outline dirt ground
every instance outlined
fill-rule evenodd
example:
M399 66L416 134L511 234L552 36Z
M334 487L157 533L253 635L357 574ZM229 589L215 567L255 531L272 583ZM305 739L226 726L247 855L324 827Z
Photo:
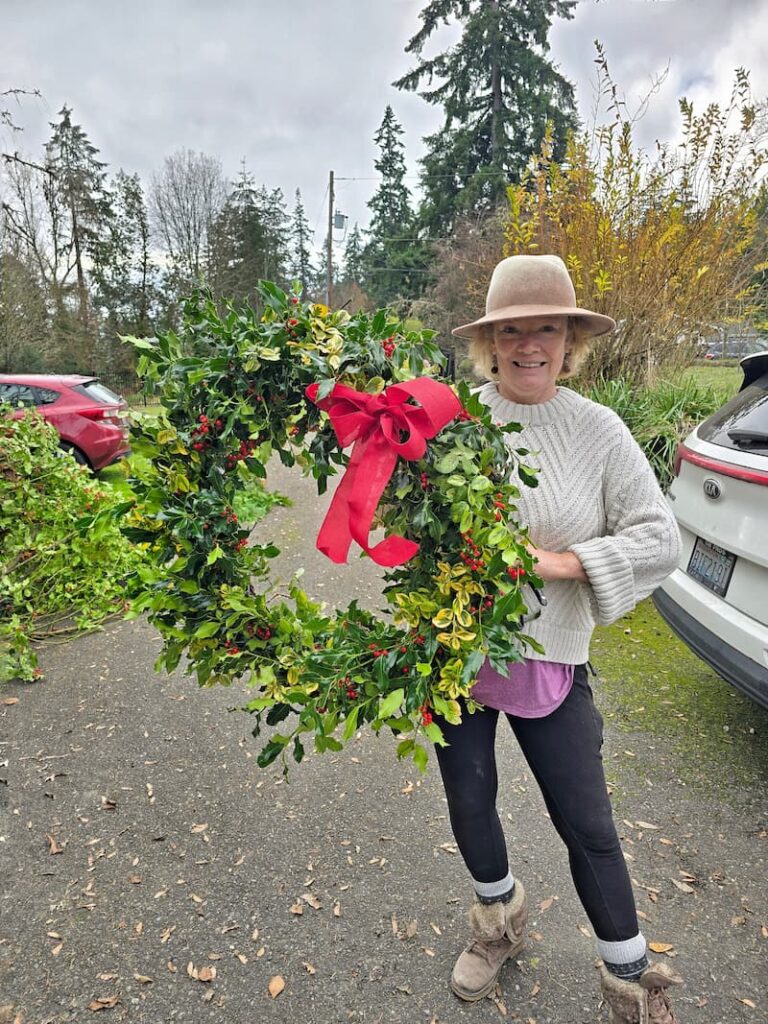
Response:
M499 732L500 812L507 831L512 869L525 883L533 906L527 946L517 962L506 966L497 993L475 1005L463 1005L450 993L446 979L466 937L465 914L472 894L449 829L440 782L433 761L425 777L395 760L393 741L362 733L340 754L311 755L285 779L279 765L260 770L240 690L201 690L180 672L168 678L152 671L160 640L144 621L121 624L43 654L44 682L0 690L0 1021L22 1024L105 1021L253 1024L259 1021L388 1024L519 1021L523 1024L584 1024L608 1019L599 999L593 939L571 885L566 856L515 743L504 727ZM675 1001L682 1024L768 1020L768 797L761 773L723 787L719 762L703 755L693 771L656 732L621 727L616 713L607 714L606 770L646 936L687 980ZM269 536L284 548L283 572L304 566L306 590L341 606L354 597L376 606L378 578L370 566L330 567L312 547L324 505L304 482L280 473L271 483L296 501L268 518Z

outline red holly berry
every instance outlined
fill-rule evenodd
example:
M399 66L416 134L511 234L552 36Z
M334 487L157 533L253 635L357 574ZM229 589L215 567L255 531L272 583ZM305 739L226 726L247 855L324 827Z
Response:
M288 324L290 327L294 327L298 325L298 320L294 318L292 318L288 320Z

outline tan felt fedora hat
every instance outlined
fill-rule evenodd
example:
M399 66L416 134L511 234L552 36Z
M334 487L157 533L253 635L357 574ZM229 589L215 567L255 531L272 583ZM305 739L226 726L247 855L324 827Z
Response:
M555 314L579 317L587 333L594 335L607 333L615 328L615 321L610 317L580 308L576 304L575 290L563 260L556 255L516 255L504 259L494 268L487 294L485 316L473 322L455 328L452 333L459 336L474 337L484 325L512 319Z

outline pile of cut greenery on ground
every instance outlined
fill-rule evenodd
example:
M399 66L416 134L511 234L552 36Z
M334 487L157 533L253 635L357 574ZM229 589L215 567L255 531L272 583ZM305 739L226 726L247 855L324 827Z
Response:
M40 675L33 641L58 642L97 628L107 619L125 611L124 583L141 556L121 534L116 520L99 514L118 505L118 497L60 449L58 433L34 412L12 420L7 409L0 413L0 652L0 682L17 678L28 681Z

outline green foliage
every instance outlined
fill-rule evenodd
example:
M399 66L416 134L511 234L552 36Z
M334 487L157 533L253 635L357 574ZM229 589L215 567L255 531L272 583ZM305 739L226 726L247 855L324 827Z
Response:
M572 85L560 75L547 56L549 30L554 17L572 18L575 0L430 0L420 14L422 25L405 49L419 57L417 66L393 84L398 88L418 92L427 102L444 107L445 121L439 132L425 139L428 149L422 161L424 198L420 219L435 238L448 232L459 213L471 211L475 214L491 211L502 201L507 182L519 180L531 155L539 148L547 120L553 123L558 155L563 153L567 131L577 125ZM428 59L422 56L423 47L440 25L454 19L462 26L462 36L455 46Z
M578 305L612 316L618 330L595 340L582 372L589 377L648 379L661 368L689 364L701 338L712 334L713 327L756 318L765 301L763 272L768 254L768 238L760 214L768 135L768 102L751 99L748 74L737 70L731 100L723 107L713 103L698 116L687 99L681 99L681 136L678 146L658 146L650 155L636 145L633 117L628 114L610 77L605 56L597 46L601 91L610 100L606 122L569 138L564 160L558 153L551 130L546 135L537 158L519 184L509 187L505 253L556 253L563 258L573 279ZM476 270L478 287L486 287L485 265Z
M312 233L306 215L300 191L297 187L295 194L295 202L290 231L290 274L292 279L298 281L304 294L310 291L317 278L317 273L313 265L311 249L312 241Z
M673 477L673 465L677 446L697 424L719 408L722 403L722 394L709 383L705 383L690 374L677 381L661 381L652 386L638 387L626 378L611 380L600 378L585 392L588 397L614 410L626 424L648 459L663 489L668 487Z
M60 452L58 433L34 412L12 420L8 406L0 409L0 645L0 682L15 678L30 680L39 675L36 655L30 645L34 641L58 641L96 628L111 616L122 614L126 606L125 580L136 568L140 558L122 535L114 518L127 508L70 457Z
M225 202L222 210L210 227L206 269L206 279L216 297L227 297L239 303L257 304L258 300L257 281L263 277L285 283L288 276L290 225L282 191L278 189L271 190L256 186L253 176L243 168Z
M465 386L460 389L461 414L428 443L426 455L418 461L398 461L376 512L379 526L421 544L416 557L386 573L386 597L391 614L386 621L352 605L330 617L293 583L286 593L270 582L270 562L279 552L272 543L248 543L250 527L237 512L237 495L264 478L270 456L311 473L320 491L348 461L322 411L304 395L308 385L317 383L321 399L340 382L368 395L379 395L389 385L435 371L440 355L429 331L407 332L383 310L371 315L333 312L262 281L258 298L265 315L230 308L221 316L210 297L189 302L182 333L161 335L157 342L135 339L143 371L163 396L160 416L142 420L132 444L141 457L131 484L138 501L122 520L126 534L147 553L131 584L132 616L146 611L165 641L156 667L172 671L182 659L201 685L225 684L243 676L256 692L248 707L256 716L255 734L266 724L290 723L289 731L272 734L258 757L262 766L287 753L301 761L304 735L313 736L315 750L338 750L363 723L403 736L397 752L423 768L428 754L419 740L440 740L432 712L458 720L458 696L466 696L486 655L498 666L520 658L527 640L522 630L524 580L539 582L514 512L517 489L508 479L517 461L502 430Z
M424 248L417 245L414 238L415 222L410 203L410 191L405 184L406 169L401 126L395 117L391 106L387 106L382 122L373 139L381 151L374 165L382 180L368 205L372 213L367 243L362 254L362 287L377 306L389 305L399 296L415 297L423 288L425 261Z

